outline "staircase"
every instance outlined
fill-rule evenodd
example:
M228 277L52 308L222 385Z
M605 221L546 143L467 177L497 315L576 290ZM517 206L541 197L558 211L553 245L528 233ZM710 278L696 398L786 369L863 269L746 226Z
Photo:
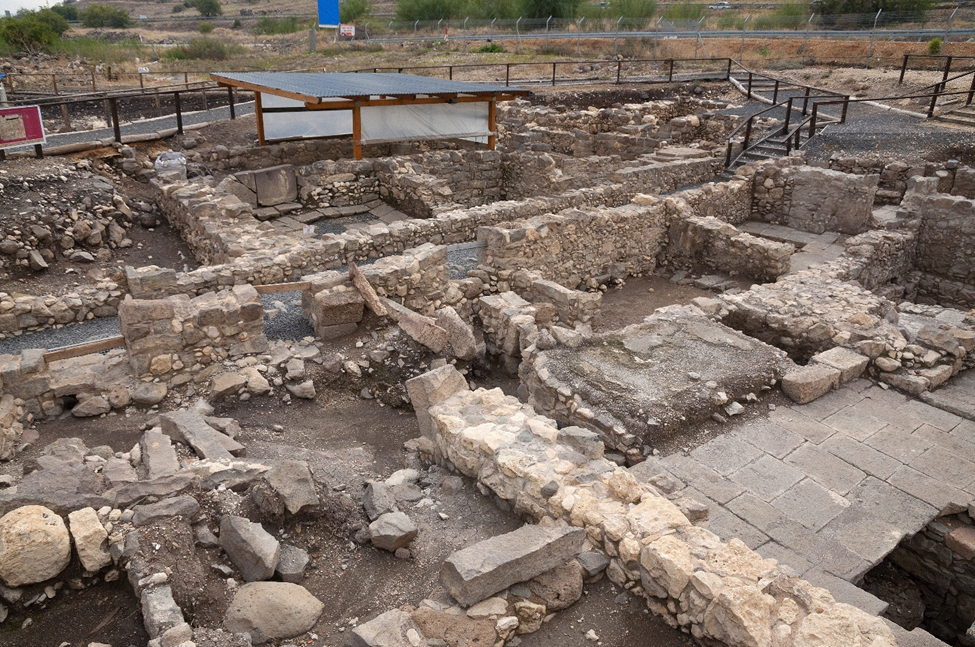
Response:
M971 105L963 106L940 115L936 119L940 121L970 127L975 127L975 104Z

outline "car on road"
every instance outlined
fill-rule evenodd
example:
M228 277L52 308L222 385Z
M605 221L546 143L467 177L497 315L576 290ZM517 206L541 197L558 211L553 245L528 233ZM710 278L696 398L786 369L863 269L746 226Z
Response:
M732 7L729 2L723 0L715 4L711 5L707 8L714 10L720 10L731 9Z

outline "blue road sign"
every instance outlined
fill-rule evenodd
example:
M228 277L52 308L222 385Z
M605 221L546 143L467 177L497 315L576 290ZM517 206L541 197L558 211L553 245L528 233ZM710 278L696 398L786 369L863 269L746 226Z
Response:
M339 0L318 0L318 19L319 27L338 27L340 23L339 16Z

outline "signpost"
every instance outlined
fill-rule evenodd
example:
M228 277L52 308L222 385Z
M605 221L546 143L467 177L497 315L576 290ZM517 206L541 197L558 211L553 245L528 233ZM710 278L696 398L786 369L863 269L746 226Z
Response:
M355 24L341 24L339 28L339 33L342 38L351 39L355 38Z
M38 157L42 157L42 145L47 143L39 106L25 106L0 108L0 153L9 148L33 145Z
M318 27L323 28L329 27L332 28L338 28L340 24L339 11L339 0L318 0Z

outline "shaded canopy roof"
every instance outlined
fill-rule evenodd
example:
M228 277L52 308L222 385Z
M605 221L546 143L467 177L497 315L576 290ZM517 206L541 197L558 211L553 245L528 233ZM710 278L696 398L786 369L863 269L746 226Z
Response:
M529 95L530 91L501 86L448 80L431 77L392 73L302 73L256 72L252 73L211 73L212 79L223 85L229 85L291 98L310 104L322 103L330 99L370 98L375 96L398 97L457 95L482 95L503 94L508 96Z

